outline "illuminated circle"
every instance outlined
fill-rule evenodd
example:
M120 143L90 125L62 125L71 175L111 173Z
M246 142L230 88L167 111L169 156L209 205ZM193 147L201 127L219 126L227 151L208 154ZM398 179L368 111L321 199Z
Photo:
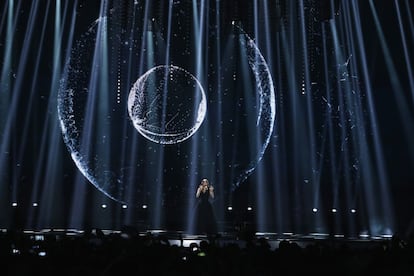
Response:
M180 67L174 66L160 65L149 70L136 81L131 90L128 99L128 108L129 114L134 126L138 132L151 141L162 144L173 144L181 142L191 137L198 129L204 120L206 113L206 98L204 90L198 80L192 75Z
M223 182L236 188L252 174L261 160L269 144L274 126L276 110L274 85L267 64L255 43L241 30L231 37L238 46L222 57L218 65L215 59L206 60L207 66L214 69L205 72L193 66L194 51L183 51L173 47L169 47L169 60L165 56L164 41L161 33L148 31L142 39L132 39L114 14L100 18L75 42L64 68L57 99L58 116L64 142L75 165L90 183L109 198L129 206L141 202L149 185L161 185L165 177L174 176L178 187L192 175L216 171L223 175ZM193 42L192 31L171 37L171 45L181 45L183 37ZM234 65L236 71L253 80L242 84L232 82ZM183 68L199 72L207 85L203 88L197 78ZM250 74L240 67L246 62L233 62L238 57L247 61L251 69ZM133 38L141 37L142 26L133 30ZM154 40L154 47L145 47L144 39ZM155 59L148 62L142 59L143 52ZM246 150L246 142L256 145L254 149ZM200 129L205 119L210 123L208 128ZM166 60L173 65L153 66ZM205 91L208 91L209 111L207 114L207 103ZM175 34L180 32L179 24L175 24ZM136 8L139 13L144 14L144 7ZM191 137L194 143L182 143ZM162 153L165 157L162 162L158 162ZM173 17L178 20L183 19L177 14ZM189 49L196 46L190 43ZM209 154L202 154L206 149Z

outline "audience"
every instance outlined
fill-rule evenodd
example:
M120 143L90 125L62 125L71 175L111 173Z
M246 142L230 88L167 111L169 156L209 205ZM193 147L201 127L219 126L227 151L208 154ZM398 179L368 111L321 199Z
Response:
M255 238L247 240L243 246L235 242L219 243L218 238L202 240L198 243L194 242L187 246L172 244L164 235L155 236L150 233L143 235L129 227L123 231L104 234L100 229L91 229L76 235L49 233L42 235L29 234L19 231L8 231L0 233L0 256L4 262L2 275L155 275L176 276L197 275L201 276L214 275L258 275L262 276L273 275L303 275L307 274L328 275L414 275L414 251L412 238L404 240L396 236L389 240L367 242L364 247L352 247L345 242L339 245L329 240L314 240L301 247L296 241L280 240L277 247L273 249L265 238Z

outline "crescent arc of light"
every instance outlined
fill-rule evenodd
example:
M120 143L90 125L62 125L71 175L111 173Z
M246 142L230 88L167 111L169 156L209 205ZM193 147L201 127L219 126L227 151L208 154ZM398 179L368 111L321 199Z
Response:
M237 27L246 38L246 42L241 36L239 39L240 43L246 46L249 65L254 75L257 84L257 88L259 96L259 106L258 117L256 123L258 127L264 119L264 124L268 124L267 132L265 134L265 140L261 147L256 159L250 162L245 170L237 177L233 183L233 190L237 189L240 183L247 179L247 178L255 169L257 165L261 160L266 149L270 141L274 126L276 114L276 110L274 86L270 71L266 61L255 43L243 30L239 25L233 25ZM268 114L263 110L271 110ZM261 117L265 116L265 118Z

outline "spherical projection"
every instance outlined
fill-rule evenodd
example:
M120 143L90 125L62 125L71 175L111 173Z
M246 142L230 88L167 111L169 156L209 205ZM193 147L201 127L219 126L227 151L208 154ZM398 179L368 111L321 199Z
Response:
M204 88L191 72L199 69L199 57L194 53L206 51L196 41L197 29L183 31L182 24L188 21L182 9L175 7L171 32L171 42L164 46L164 35L148 31L140 20L145 14L145 5L134 6L137 12L137 27L132 30L124 26L117 11L96 20L74 44L64 68L58 92L57 110L64 141L74 163L90 183L106 196L129 207L147 200L148 194L155 194L164 180L172 177L176 180L167 184L176 189L184 189L192 176L216 173L222 177L223 189L230 185L236 188L252 174L263 156L272 136L276 113L275 90L267 63L254 42L242 29L235 28L226 38L230 42L221 44L219 51L226 51L220 58L208 55L203 63ZM216 46L216 39L209 39L212 44L204 45L209 49ZM205 119L210 123L207 128L200 130ZM215 38L217 29L213 26L211 37ZM208 92L209 112L205 92ZM185 193L177 193L177 200ZM145 52L151 59L142 57ZM183 50L183 39L187 48ZM158 162L162 153L163 161ZM147 68L143 73L140 68Z
M134 126L139 133L151 141L161 144L173 144L181 142L189 138L198 130L204 119L206 114L206 97L203 88L197 79L191 74L185 70L179 67L171 65L160 65L150 69L137 80L130 91L128 99L128 112Z

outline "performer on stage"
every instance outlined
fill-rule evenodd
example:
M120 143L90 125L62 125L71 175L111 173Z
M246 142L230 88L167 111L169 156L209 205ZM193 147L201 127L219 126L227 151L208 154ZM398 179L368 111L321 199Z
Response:
M214 187L209 183L208 179L202 179L202 180L196 191L196 197L198 200L196 208L195 216L195 220L196 232L200 234L212 234L217 232L216 220L210 200L214 199Z

